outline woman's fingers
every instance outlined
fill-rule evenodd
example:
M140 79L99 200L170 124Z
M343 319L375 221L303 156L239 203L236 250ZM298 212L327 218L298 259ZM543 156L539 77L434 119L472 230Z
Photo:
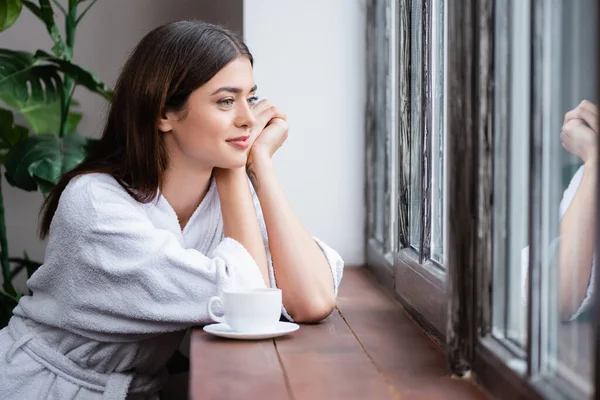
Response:
M598 114L598 109L596 105L587 100L583 100L580 104L579 106L595 114Z
M596 106L590 102L586 100L584 100L574 109L570 111L565 114L564 123L565 124L572 120L577 120L577 119L585 121L594 132L598 132L598 126L599 121L598 110Z
M286 115L270 103L266 98L257 103L253 109L256 121L256 133L259 134L265 127L269 125L272 120L276 118L286 120Z
M561 136L564 134L569 135L575 132L580 129L589 129L583 124L583 120L579 118L575 119L571 119L566 122L563 126L563 127L561 131Z
M568 151L577 155L585 160L589 151L594 151L597 134L584 123L582 119L571 119L564 124L561 131L561 143Z
M254 112L256 116L260 114L271 107L271 106L270 102L266 99L261 99L253 108L253 112Z

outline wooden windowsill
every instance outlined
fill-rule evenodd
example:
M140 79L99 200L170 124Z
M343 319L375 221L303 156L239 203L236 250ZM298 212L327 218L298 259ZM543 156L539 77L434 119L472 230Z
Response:
M190 391L192 399L274 399L307 400L330 399L428 399L486 399L483 391L470 381L451 378L448 374L444 354L438 343L426 335L399 304L383 290L369 271L362 269L346 269L337 302L337 310L322 323L315 325L302 325L299 330L285 337L260 341L239 341L216 338L199 329L193 331L191 339L191 353Z

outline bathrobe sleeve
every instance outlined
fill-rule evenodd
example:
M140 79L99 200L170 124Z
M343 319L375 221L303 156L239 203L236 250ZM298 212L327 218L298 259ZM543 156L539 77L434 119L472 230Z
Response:
M313 238L320 248L326 258L332 273L334 285L334 294L337 298L338 288L343 276L344 262L340 255L333 249L317 238L313 237ZM269 277L271 287L277 287L276 276L269 247L269 243L266 226L263 215L262 209L257 195L251 185L252 194L260 228L264 243L267 257ZM282 315L290 321L294 320L283 306L282 311Z
M90 332L123 335L155 334L185 329L193 325L208 321L207 301L227 288L262 288L265 284L257 265L251 256L241 244L230 238L224 238L209 256L194 249L184 249L173 232L155 227L142 206L115 182L95 181L91 185L89 179L81 177L69 185L62 195L51 228L45 263L32 277L28 283L38 306L45 307L53 326L58 320L62 327L90 337Z

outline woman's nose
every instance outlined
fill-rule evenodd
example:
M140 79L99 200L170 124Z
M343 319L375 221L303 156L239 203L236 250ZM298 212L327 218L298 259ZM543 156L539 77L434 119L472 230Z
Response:
M254 127L255 122L255 118L254 113L250 105L245 104L240 108L239 113L237 118L239 127L244 127L250 129Z

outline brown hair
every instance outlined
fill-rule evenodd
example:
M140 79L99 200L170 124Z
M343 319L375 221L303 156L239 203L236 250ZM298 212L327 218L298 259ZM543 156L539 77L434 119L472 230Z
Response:
M253 64L253 59L247 47L239 37L225 28L204 22L191 20L173 22L157 28L147 34L136 47L125 64L115 86L113 99L102 136L85 160L72 170L63 175L45 200L41 210L40 238L47 236L62 193L70 181L76 176L96 172L110 174L139 202L148 203L155 197L168 161L163 141L157 126L158 117L168 111L183 111L191 93L211 79L216 73L236 58L246 56Z

